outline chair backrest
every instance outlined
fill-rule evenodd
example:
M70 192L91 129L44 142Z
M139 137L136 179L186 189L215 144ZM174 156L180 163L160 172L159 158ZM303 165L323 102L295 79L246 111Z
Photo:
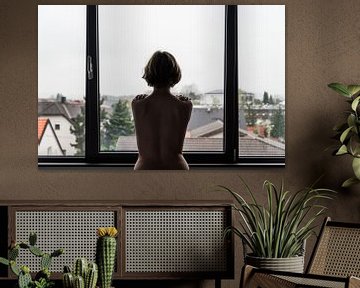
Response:
M321 230L321 232L310 260L307 273L322 275L337 276L353 276L360 277L360 223L351 223L333 222L330 218L326 218Z

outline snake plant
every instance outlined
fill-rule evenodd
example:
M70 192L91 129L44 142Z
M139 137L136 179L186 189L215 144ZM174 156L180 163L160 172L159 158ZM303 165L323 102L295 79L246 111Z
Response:
M346 122L339 124L332 129L336 132L336 138L338 138L340 143L337 148L334 152L334 155L351 155L353 159L352 161L352 165L354 176L346 180L342 185L344 187L348 187L354 184L360 183L360 105L360 85L346 85L338 83L332 83L327 86L339 94L347 98L347 102L350 104L351 108L347 113L347 117Z
M240 237L244 244L248 246L252 253L252 256L270 258L285 258L297 256L302 254L304 241L312 235L316 226L316 220L325 213L326 207L318 203L318 200L327 199L332 199L333 190L325 189L315 189L311 187L302 189L295 193L285 190L282 182L280 189L268 180L264 181L264 186L267 196L267 201L266 205L261 205L255 197L248 185L241 179L244 185L245 192L250 197L251 201L246 201L243 196L229 188L224 186L219 186L221 190L229 192L234 198L236 203L232 206L240 215L239 227L228 227L225 231L225 235L231 232Z

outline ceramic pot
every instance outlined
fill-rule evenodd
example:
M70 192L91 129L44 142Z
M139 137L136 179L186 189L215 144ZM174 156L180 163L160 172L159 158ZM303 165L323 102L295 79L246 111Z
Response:
M286 258L269 258L257 257L249 255L246 255L245 259L245 263L252 266L264 269L266 269L278 271L282 271L302 273L304 272L304 256L298 256Z

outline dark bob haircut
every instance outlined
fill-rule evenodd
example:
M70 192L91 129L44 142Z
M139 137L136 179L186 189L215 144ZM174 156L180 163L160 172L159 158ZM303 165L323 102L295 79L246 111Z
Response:
M181 70L173 55L167 52L156 51L152 56L144 69L144 74L142 78L146 80L147 84L152 87L160 88L165 87L172 87L180 81L181 77Z

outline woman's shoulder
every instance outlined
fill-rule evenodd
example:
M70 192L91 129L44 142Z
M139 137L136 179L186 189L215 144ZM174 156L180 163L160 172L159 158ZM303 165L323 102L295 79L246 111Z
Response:
M146 94L140 94L135 97L134 98L132 101L132 102L136 102L142 100L143 100L147 97L149 96Z
M178 95L177 97L176 95L176 99L183 105L189 108L193 107L192 106L192 102L190 97L187 97L182 95Z
M137 96L133 98L132 102L132 106L133 108L138 106L140 104L144 102L144 100L149 96L146 94L141 94L137 95ZM141 104L140 106L142 106Z

